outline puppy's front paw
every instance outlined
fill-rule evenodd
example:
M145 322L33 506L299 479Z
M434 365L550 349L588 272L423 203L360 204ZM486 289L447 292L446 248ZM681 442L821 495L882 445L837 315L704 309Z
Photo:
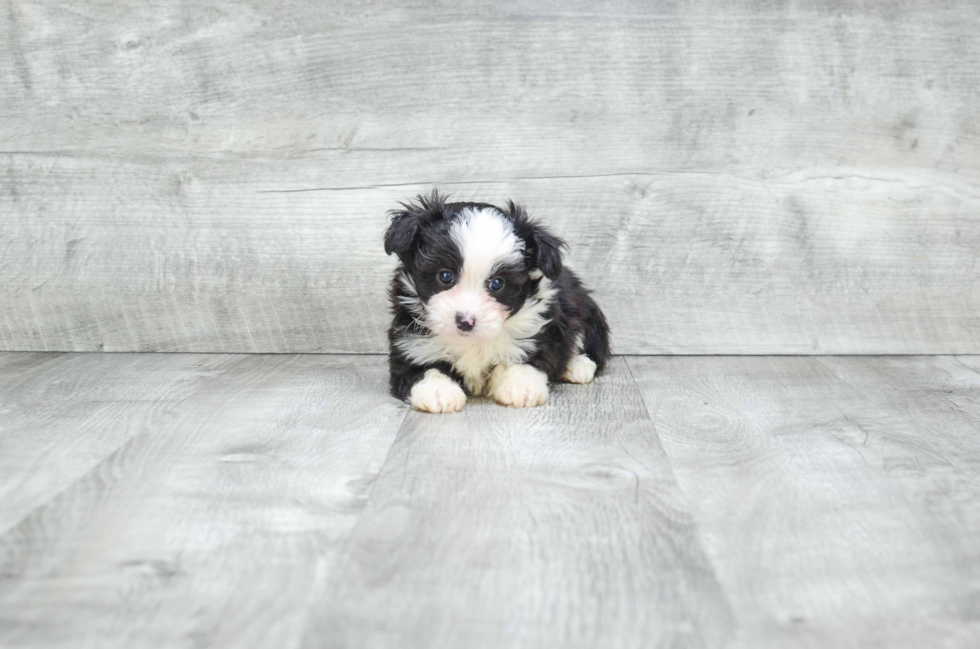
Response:
M591 382L594 378L597 366L588 356L581 354L571 358L566 369L563 380L570 383L583 384Z
M437 369L430 369L425 374L423 378L412 387L410 402L412 407L418 410L433 413L445 413L458 412L465 406L466 396L462 389L457 383Z
M517 408L534 407L544 404L547 400L549 392L548 387L547 375L533 367L525 364L519 364L510 366L498 366L492 372L489 383L489 392L498 403Z

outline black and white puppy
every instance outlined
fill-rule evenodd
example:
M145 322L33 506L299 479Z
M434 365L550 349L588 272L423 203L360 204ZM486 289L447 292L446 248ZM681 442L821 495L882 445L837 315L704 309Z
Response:
M391 222L385 234L385 253L396 253L400 260L390 288L393 320L389 333L390 388L393 395L419 410L437 413L460 411L466 403L466 395L489 395L502 404L518 408L542 405L548 398L550 382L589 383L610 357L609 332L606 319L577 276L561 263L565 242L528 218L524 208L510 201L505 209L482 203L448 203L435 191L390 212Z

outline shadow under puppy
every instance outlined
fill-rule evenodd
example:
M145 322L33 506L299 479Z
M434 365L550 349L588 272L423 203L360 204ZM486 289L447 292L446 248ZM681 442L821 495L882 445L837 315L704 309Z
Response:
M419 410L437 413L460 411L466 403L466 395L487 395L506 406L531 407L544 404L549 395L549 382L589 383L610 357L609 332L606 319L577 276L561 264L565 242L528 218L524 208L509 200L505 210L488 204L465 202L448 203L435 191L390 212L391 222L385 234L385 253L396 253L400 260L390 290L394 318L389 332L390 392Z

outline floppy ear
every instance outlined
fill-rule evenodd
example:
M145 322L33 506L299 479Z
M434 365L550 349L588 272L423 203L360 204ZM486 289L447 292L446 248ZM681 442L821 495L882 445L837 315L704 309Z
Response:
M527 243L526 254L532 267L549 279L554 279L562 272L563 264L562 258L563 250L568 248L565 241L554 235L543 226L534 222L529 219L523 206L516 204L512 201L508 201L508 215L514 225L515 232Z
M390 211L391 222L384 235L385 251L388 255L395 253L401 257L412 249L423 223L442 217L446 197L441 196L435 188L429 196L418 195L414 201L405 202L401 204L403 209Z
M562 271L563 266L562 255L562 249L568 247L565 241L550 233L544 226L533 225L533 238L535 253L536 267L549 279L555 279Z
M387 255L395 253L401 256L411 249L419 230L419 215L409 209L389 211L391 222L384 235L385 251Z

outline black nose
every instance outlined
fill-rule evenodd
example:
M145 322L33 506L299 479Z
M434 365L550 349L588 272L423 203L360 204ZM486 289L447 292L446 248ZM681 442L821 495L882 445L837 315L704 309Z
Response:
M457 312L455 316L455 321L457 326L460 331L467 332L471 331L475 325L475 319L471 316L464 315L463 313Z

